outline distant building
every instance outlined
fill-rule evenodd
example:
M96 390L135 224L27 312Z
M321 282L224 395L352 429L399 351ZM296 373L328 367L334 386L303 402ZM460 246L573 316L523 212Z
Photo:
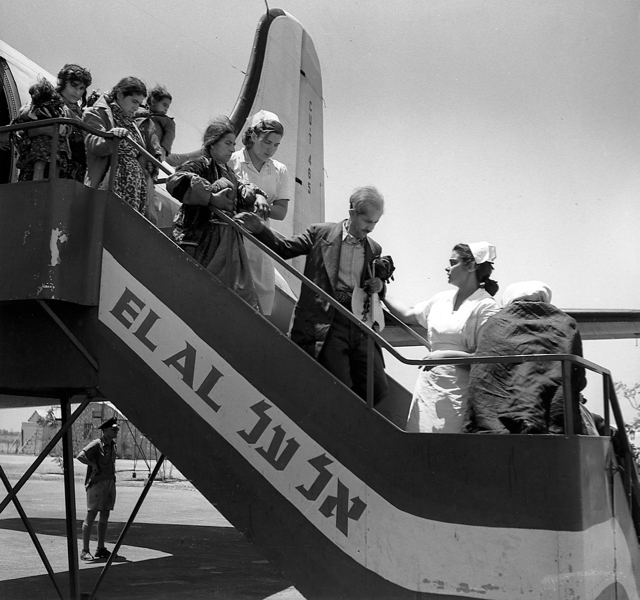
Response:
M35 410L27 421L22 423L20 435L20 444L16 453L38 455L59 429L59 425L51 424L47 423L46 419Z
M143 460L147 458L155 459L159 454L156 449L133 424L109 402L94 402L89 404L72 426L74 456L90 441L100 436L99 425L110 417L115 416L118 420L120 428L117 440L119 458ZM60 407L53 407L43 415L36 410L27 421L22 423L20 441L18 453L38 455L42 451L61 427ZM51 454L56 457L62 455L62 445L60 441L54 448Z

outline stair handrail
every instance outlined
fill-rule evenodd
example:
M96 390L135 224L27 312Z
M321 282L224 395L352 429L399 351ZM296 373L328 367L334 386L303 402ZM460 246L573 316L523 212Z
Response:
M31 122L17 123L0 127L0 134L38 129L45 129L52 132L51 155L49 174L49 179L58 179L56 167L57 163L57 151L59 143L60 128L52 126L64 124L78 128L88 133L107 139L118 139L123 140L135 147L143 156L166 174L170 176L173 172L143 147L127 136L120 138L112 133L98 129L75 118L57 117L58 118L45 119ZM116 171L118 150L119 144L115 144L111 154L113 161L108 189L112 189Z
M368 336L370 347L373 340L404 364L431 367L439 365L465 365L495 363L519 364L529 362L547 362L558 361L562 362L565 435L574 435L575 425L581 416L574 412L571 373L573 365L579 365L602 376L605 383L604 407L605 417L605 435L608 435L609 409L612 408L616 425L620 433L619 437L627 472L625 486L637 531L640 532L640 482L635 465L622 414L613 386L611 372L607 369L581 356L570 354L537 354L496 356L479 356L459 358L433 359L410 359L403 356L386 340L378 333L369 327L339 303L334 298L289 264L235 221L220 211L214 209L217 215L264 251L280 265L324 299L328 301L342 316L347 318ZM372 383L372 374L373 362L369 359L368 367L367 403L373 407ZM428 342L418 334L407 328L429 349ZM405 324L385 310L385 318L388 314L400 324Z
M214 207L212 209L218 218L230 225L250 240L270 256L281 266L290 272L304 284L310 287L325 299L344 316L353 322L366 334L373 333L376 341L392 353L399 360L406 362L404 358L378 334L374 332L317 285L285 261L278 255L248 232L242 225L218 209ZM86 132L108 139L121 139L132 145L145 157L166 174L171 175L172 171L167 168L144 148L128 137L118 138L112 133L98 129L74 118L58 117L59 118L45 119L26 123L19 123L0 127L0 133L36 129L44 129L54 125L65 124L79 128ZM53 127L51 155L50 178L57 178L55 163L59 127ZM418 341L427 348L430 347L426 340L388 312L385 310L385 318L390 317L403 327ZM112 152L115 160L117 160L118 145L114 145ZM112 168L109 189L111 189L116 168ZM410 362L406 364L423 364Z
M473 357L436 359L412 359L404 357L386 340L328 294L255 237L238 222L214 206L212 210L218 218L232 227L268 255L278 264L285 269L329 303L344 317L351 321L367 336L370 341L374 341L401 362L411 366L464 365L495 362L514 363L537 361L545 362L555 360L581 365L602 375L606 374L610 375L609 371L579 356L563 354L527 355ZM89 133L109 139L118 138L114 134L96 128L74 118L60 117L24 123L19 123L0 127L0 133L42 128L58 124L65 124L79 128ZM121 138L133 146L143 155L166 174L171 175L172 171L168 169L145 149L129 137ZM385 318L391 318L394 322L403 327L418 341L428 349L430 348L428 341L408 327L388 311L384 311ZM56 178L54 144L59 136L59 127L54 127L52 144L50 177ZM112 154L117 162L118 144L113 149ZM115 173L115 167L111 171L110 189Z
M386 340L382 336L359 319L350 311L341 305L337 300L292 266L248 231L237 221L216 208L211 208L217 217L233 227L272 258L276 262L314 292L332 305L341 315L349 320L402 363L412 366L434 366L447 364L460 365L467 365L479 363L492 363L499 362L514 363L538 361L567 360L573 363L579 364L599 373L609 373L608 370L580 356L568 354L547 354L473 357L437 359L412 359L403 356ZM428 349L429 342L417 334L416 335ZM389 315L394 318L389 312L385 310L385 317Z
M390 321L394 327L398 327L410 336L412 337L422 345L431 350L431 344L411 327L409 326L385 308L383 310L384 314L385 322Z
M577 364L611 379L610 371L579 356L566 354L521 355L473 357L437 359L412 359L404 357L386 340L339 303L330 295L301 273L255 237L238 222L214 206L212 209L219 219L234 228L272 258L278 264L328 302L344 317L351 321L367 336L370 341L374 341L401 362L410 366L465 365L484 363L517 363L537 361L563 361L563 363ZM65 124L108 139L118 138L114 134L96 128L74 118L59 117L50 119L8 125L0 127L0 133L42 128L60 124ZM168 175L173 173L145 149L129 137L120 138L133 146L157 167ZM429 342L387 311L384 311L385 319L389 318L402 327L429 350ZM59 134L59 127L53 127L50 178L58 178L55 169L55 151ZM624 430L624 424L615 392L606 396L615 402L614 416L619 429ZM112 154L117 161L118 145L114 145ZM115 173L115 167L111 175L113 180ZM565 394L565 398L570 398L570 394Z
M609 435L609 412L610 406L613 411L624 463L625 476L623 481L636 532L640 532L640 481L628 437L626 433L625 424L609 370L581 356L570 354L537 354L436 359L409 359L403 356L388 342L339 303L334 298L289 264L235 221L217 209L213 209L217 215L263 250L280 265L324 299L368 336L369 350L367 392L367 404L373 408L373 362L371 354L372 339L388 351L397 359L404 364L430 367L440 365L465 365L495 363L519 364L529 362L549 362L562 361L563 383L564 419L565 435L570 436L575 434L575 422L580 419L580 414L574 414L571 374L573 365L579 365L602 376L604 380L604 389L605 435ZM426 347L430 348L427 341L416 333Z

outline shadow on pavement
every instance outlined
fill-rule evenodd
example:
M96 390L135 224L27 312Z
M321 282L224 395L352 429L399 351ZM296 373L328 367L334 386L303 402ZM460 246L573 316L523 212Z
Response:
M265 599L291 586L275 568L258 554L239 532L230 527L135 523L131 527L116 560L102 582L97 595L98 600L154 599L163 600L171 598L242 600ZM56 580L64 595L68 598L68 568L65 521L61 519L31 518L31 522L56 573ZM43 600L57 597L55 589L46 574L29 576L30 565L19 564L13 570L9 564L8 573L16 573L16 578L8 579L5 574L0 582L0 597L4 600ZM106 559L80 565L80 590L84 593L90 592L98 579ZM24 525L18 517L0 520L0 532L18 532L26 536ZM107 548L112 548L124 526L124 522L110 522L107 537ZM41 562L29 539L33 552L33 572L42 572ZM82 521L77 520L78 541L80 540ZM63 572L54 565L65 565ZM95 551L95 536L90 547ZM44 536L50 536L45 545Z

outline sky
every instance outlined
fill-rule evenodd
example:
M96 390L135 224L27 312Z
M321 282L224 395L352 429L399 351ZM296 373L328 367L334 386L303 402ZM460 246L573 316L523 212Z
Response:
M554 304L561 308L636 309L640 295L640 201L640 4L631 2L603 3L599 0L489 0L473 2L466 0L281 0L268 6L286 10L301 22L316 46L323 78L326 217L329 221L345 218L349 194L358 185L375 184L386 198L386 211L373 236L394 259L397 269L390 292L412 305L448 288L444 271L455 243L488 240L499 249L494 274L503 289L517 281L539 278L552 288ZM137 75L150 85L163 82L175 96L170 112L178 123L175 152L197 149L208 118L231 112L242 84L258 21L266 8L263 0L219 2L212 0L111 0L108 5L80 0L23 0L3 3L0 38L54 74L66 62L76 62L92 70L95 87L106 91L125 75ZM611 369L615 380L632 385L640 381L640 349L636 340L585 341L584 357ZM26 411L0 411L0 427L20 428ZM401 368L389 362L389 371L411 390L416 368ZM599 383L591 377L585 396L598 396Z

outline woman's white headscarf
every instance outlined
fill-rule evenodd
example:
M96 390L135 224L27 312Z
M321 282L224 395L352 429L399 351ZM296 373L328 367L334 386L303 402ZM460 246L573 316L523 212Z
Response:
M516 301L534 301L550 303L552 295L550 288L544 283L540 281L526 281L515 283L508 286L505 291L502 298L502 305L506 306Z
M264 110L260 110L255 114L251 117L250 126L254 127L258 125L264 121L274 121L280 123L278 116L274 113L269 111Z

